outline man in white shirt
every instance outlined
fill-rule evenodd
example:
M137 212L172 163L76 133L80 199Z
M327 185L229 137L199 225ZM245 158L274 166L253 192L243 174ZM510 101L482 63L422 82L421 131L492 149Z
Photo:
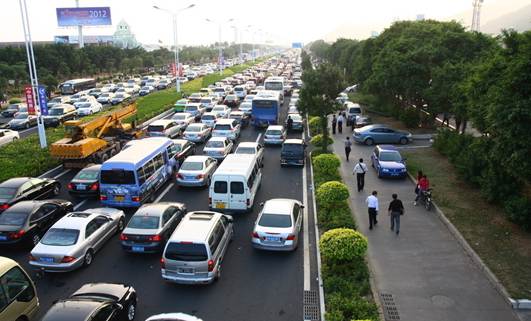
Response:
M341 112L337 118L337 121L338 133L342 134L342 127L343 129L342 125L343 127L344 118L342 114Z
M367 166L363 163L363 159L361 158L360 158L358 163L355 165L353 170L353 174L356 174L358 192L360 192L364 187L364 178L365 174L367 171Z
M369 225L370 223L369 229L372 230L374 224L374 227L377 223L376 217L378 213L379 207L377 195L377 191L373 191L371 196L367 197L366 202L368 207L369 221Z

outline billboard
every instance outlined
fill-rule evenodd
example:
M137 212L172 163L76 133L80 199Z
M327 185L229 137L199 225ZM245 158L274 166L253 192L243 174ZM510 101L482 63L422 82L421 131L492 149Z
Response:
M73 8L56 8L58 27L78 26L80 25L87 26L112 25L110 7L77 7Z
M303 46L304 45L300 42L293 42L292 44L292 48L302 48Z

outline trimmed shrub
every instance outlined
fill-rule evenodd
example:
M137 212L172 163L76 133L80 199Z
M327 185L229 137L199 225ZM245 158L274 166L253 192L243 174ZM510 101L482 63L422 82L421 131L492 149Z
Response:
M13 98L9 100L8 103L10 104L14 104L21 103L22 101L21 99L17 98Z
M322 134L318 134L318 135L313 136L310 142L315 146L318 147L322 146L323 136ZM326 137L328 138L327 143L327 145L331 145L333 142L333 141L330 137Z
M400 112L398 119L404 123L406 127L411 128L415 128L419 126L421 120L420 117L419 112L417 109L413 108L407 108Z
M515 196L510 198L505 202L504 207L509 220L520 226L527 231L531 231L531 200L523 196Z
M319 224L323 230L327 230L339 228L344 228L355 229L357 228L352 216L350 208L347 202L343 200L340 204L333 207L319 207L318 212L318 218Z
M368 302L364 299L357 296L342 296L339 294L330 294L328 300L326 309L327 311L325 320L330 321L342 321L356 319L361 319L378 320L378 313L377 306L373 303Z
M338 156L334 154L321 154L313 159L314 170L324 175L332 175L337 172L338 168L340 165L340 160Z
M363 260L367 250L367 239L360 233L351 229L339 228L330 230L324 233L320 241L319 247L324 261L328 264L339 264L351 262L355 260Z
M321 128L320 124L321 118L318 116L314 116L309 118L308 124L311 136L314 136L321 133Z
M316 200L320 206L329 207L333 207L348 199L349 193L347 186L342 183L338 181L330 181L323 184L317 189L316 194Z

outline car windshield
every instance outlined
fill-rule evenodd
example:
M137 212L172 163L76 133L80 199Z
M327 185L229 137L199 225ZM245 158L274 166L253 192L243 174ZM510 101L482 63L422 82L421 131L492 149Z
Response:
M361 114L361 109L358 107L352 107L350 108L349 109L349 113L352 114Z
M167 259L181 261L206 261L208 257L205 244L196 244L187 242L183 242L179 243L172 242L168 244L168 245L165 251L165 256Z
M118 98L124 98L124 94L120 93L117 94L113 97Z
M236 91L244 91L244 88L240 87L237 87L233 90Z
M242 103L239 108L242 109L248 109L252 108L252 104L250 103Z
M29 115L28 113L19 113L13 118L16 119L27 119Z
M282 228L286 228L291 227L291 219L290 215L269 214L265 213L263 213L258 223L258 225L265 227Z
M48 114L52 116L57 115L62 115L64 111L64 109L62 108L53 108L51 109L50 109Z
M227 95L226 98L226 100L236 100L237 99L235 95Z
M256 152L255 148L253 147L238 147L235 152L235 154L255 154Z
M17 189L16 188L0 187L0 199L9 199L13 197L16 193Z
M105 170L101 171L101 177L100 179L102 184L117 184L132 185L136 184L135 175L134 171L129 171L117 169L115 170Z
M201 99L201 103L205 104L209 104L213 102L212 101L211 99Z
M28 215L27 213L7 212L0 215L0 225L17 226L22 226L26 220L26 219Z
M186 130L186 132L200 132L202 129L202 127L198 126L188 126Z
M159 217L155 216L135 215L134 215L129 222L127 226L128 228L141 229L157 229L159 226Z
M231 130L231 126L227 124L218 124L216 125L214 130L218 131L220 130L227 131Z
M205 120L214 120L217 118L213 115L205 115L200 119Z
M83 104L79 104L78 107L83 109L86 108L91 108L91 103L81 103Z
M172 118L176 120L185 120L187 117L187 115L183 114L175 114Z
M105 98L110 96L110 93L103 93L99 96Z
M199 108L196 106L186 106L185 109L187 111L195 111Z
M221 141L208 141L206 145L204 146L207 148L222 148L224 147L224 143Z
M52 228L45 234L41 241L41 243L45 245L56 246L70 246L76 244L78 239L79 234L79 230L71 229L64 229Z
M215 107L211 110L214 112L221 111L225 111L225 108L223 107Z
M289 116L289 118L290 116L292 120L295 121L299 122L302 121L302 117L299 115L294 114Z
M397 152L381 152L379 158L380 161L399 162L403 161L402 160L401 155Z
M148 127L148 132L163 132L164 130L164 126L160 125L151 125L149 126Z
M283 133L279 130L272 130L270 129L266 131L265 135L276 135L278 136L282 134Z
M203 163L201 162L189 162L185 161L182 165L180 169L182 170L197 171L202 170L203 168Z
M99 171L95 170L81 170L74 178L74 180L97 180L99 175Z
M302 153L304 149L302 144L284 144L282 150L282 152L295 153Z

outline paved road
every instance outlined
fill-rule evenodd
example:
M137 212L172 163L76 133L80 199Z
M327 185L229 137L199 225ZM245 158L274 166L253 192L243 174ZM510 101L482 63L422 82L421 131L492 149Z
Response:
M303 242L294 253L268 253L254 250L250 244L250 234L260 206L251 213L235 216L235 237L228 250L220 282L207 286L183 286L165 283L160 276L159 259L161 255L133 255L124 253L120 247L118 237L113 237L96 256L93 264L88 268L64 274L47 274L41 279L36 279L37 286L41 301L41 315L46 311L53 301L63 297L89 282L124 282L132 284L138 290L139 300L137 320L143 320L149 315L165 312L183 312L197 315L206 321L211 320L241 321L252 320L282 320L291 321L303 319L304 251ZM278 197L293 198L303 200L303 168L281 168L279 164L280 148L267 147L263 172L263 181L257 195L257 204L271 198ZM189 210L207 210L208 191L204 189L189 189L177 188L173 186L161 197L161 201L174 201L186 203ZM316 290L315 249L312 232L310 242L312 270L307 266L309 289ZM58 176L64 186L75 175L75 171L53 171L49 176ZM261 133L253 128L246 128L239 141L255 141ZM26 252L8 252L7 256L12 257L28 268ZM96 200L85 201L75 200L79 210L100 206ZM313 227L313 215L309 206L309 226ZM71 198L63 191L60 198ZM284 118L287 108L288 101L283 109ZM128 219L133 211L127 211ZM166 190L165 185L160 191ZM298 134L291 137L301 137Z
M343 137L335 136L333 149L342 159L341 173L350 190L351 196L350 200L360 231L369 238L369 259L372 269L377 293L392 295L401 320L416 321L467 321L512 321L518 319L500 294L496 291L482 271L478 269L446 227L433 212L426 212L422 206L414 207L412 203L414 198L414 185L408 180L388 180L378 179L375 172L370 166L370 157L373 147L354 144L351 155L351 163L346 162L343 150ZM406 209L399 237L390 231L390 225L386 210L393 193L397 193L404 203ZM377 190L380 203L380 210L377 227L371 231L368 228L368 218L365 200L372 190ZM364 158L369 167L364 191L357 192L355 179L352 173L354 161L360 157Z

